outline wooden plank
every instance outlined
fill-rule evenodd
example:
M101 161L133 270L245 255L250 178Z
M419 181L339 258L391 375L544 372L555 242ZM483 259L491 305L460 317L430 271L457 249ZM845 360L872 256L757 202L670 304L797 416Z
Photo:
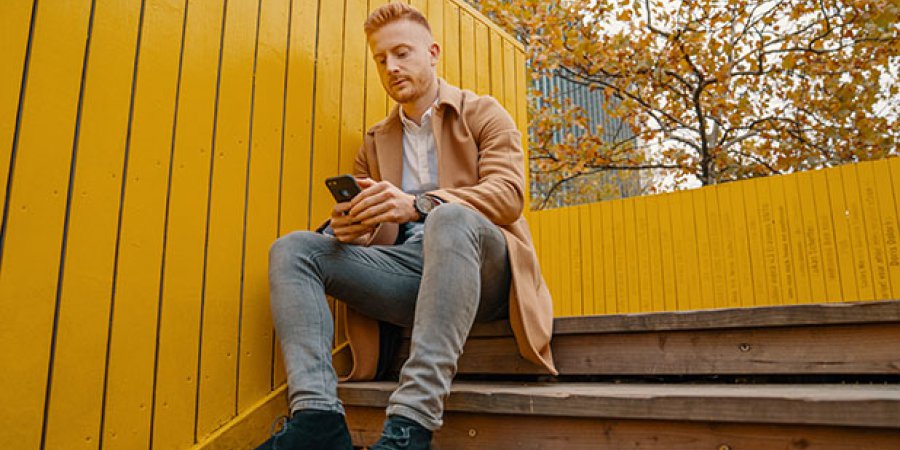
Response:
M197 381L204 264L206 247L211 148L215 115L216 89L224 4L220 1L198 4L187 9L175 126L166 220L165 254L160 309L152 433L154 445L171 448L185 448L193 444L196 413Z
M490 39L488 31L488 26L480 20L475 20L475 52L476 81L474 91L480 95L486 95L491 93L491 71L488 69L491 67L490 46Z
M444 78L451 84L459 86L461 82L461 60L460 43L461 39L460 30L460 11L458 5L446 0L443 5L444 9L443 38L443 49L442 56L444 64ZM515 89L515 83L511 84ZM514 75L515 70L511 71Z
M367 56L366 43L359 32L367 16L367 0L350 0L345 3L344 27L348 32L344 33L342 87L340 112L341 116L339 169L339 173L352 173L354 166L354 161L362 142L364 130L365 76L365 67ZM315 183L323 184L323 180L311 180Z
M503 53L503 65L504 93L503 95L505 108L511 112L516 106L516 89L515 66L516 62L515 57L518 51L509 40L502 41Z
M870 257L869 241L866 233L859 181L856 164L847 164L838 168L841 173L846 204L845 216L847 217L849 229L849 237L852 249L852 258L851 262L853 269L848 275L856 278L857 293L858 297L846 300L875 300L875 294Z
M32 33L32 20L34 9L37 3L33 1L20 0L0 2L0 42L4 43L0 48L0 61L5 62L0 68L0 211L5 209L7 182L12 161L13 144L16 138L16 128L19 111L19 103L22 92L25 61L29 50L29 40Z
M494 97L502 105L506 104L504 84L505 81L503 73L503 40L500 34L492 28L489 32L490 76L490 95Z
M110 311L124 153L127 132L138 24L141 2L134 0L125 2L103 2L96 5L90 45L90 63L86 69L82 116L77 145L78 155L74 173L65 259L66 263L60 288L59 312L51 387L47 409L45 448L96 449L99 438Z
M265 432L277 418L289 414L287 402L286 386L280 386L258 402L247 409L224 426L212 433L198 436L198 443L191 450L252 450L270 437Z
M878 198L879 184L876 180L875 169L878 161L858 163L857 170L859 178L859 187L862 210L862 221L867 237L866 247L869 254L869 260L873 281L874 299L887 299L891 297L891 286L888 271L885 244L885 239L882 226L882 210L893 210L885 203L883 207ZM896 216L892 214L894 219L896 225Z
M639 419L804 425L826 425L873 428L900 428L900 391L892 386L868 386L823 384L801 385L680 385L662 384L575 383L458 382L454 382L445 405L446 411L561 417L600 417L622 419ZM395 382L340 383L338 393L345 405L376 407L386 406L390 394L397 387Z
M843 178L843 172L837 168L825 170L827 185L828 198L830 206L831 220L834 232L833 236L834 248L837 260L837 269L841 286L841 301L853 301L859 298L856 275L853 265L853 254L849 211L845 196Z
M382 86L377 67L371 54L367 49L366 66L366 86L365 93L366 97L365 118L364 125L367 130L385 118L388 111L387 106L387 95ZM369 0L369 12L389 2L386 0ZM315 70L315 54L314 49L309 51L310 70ZM314 46L315 40L313 35L310 43ZM313 228L319 224L312 224ZM308 33L300 33L305 35Z
M886 256L889 276L891 285L891 298L900 298L900 229L900 221L898 211L894 206L900 204L900 163L900 159L894 158L877 163L875 167L878 198L882 221L882 228L884 235ZM897 168L892 174L892 166Z
M286 0L264 0L261 4L256 55L256 66L247 180L248 189L245 222L244 254L237 406L242 411L268 394L272 389L273 345L274 333L268 301L268 248L277 236L278 220L278 201L283 109L288 5Z
M819 194L814 197L820 247L822 258L822 267L824 272L826 295L825 301L839 301L843 300L841 273L838 261L834 219L829 192L828 171L823 170L811 171L813 191Z
M590 450L599 448L620 449L638 448L650 450L743 449L774 450L801 448L824 450L852 450L863 448L874 450L892 450L900 446L900 439L896 430L822 426L771 425L673 421L546 417L452 411L445 414L445 425L434 435L433 446L442 449L491 450L501 448L513 448L525 450ZM378 407L350 406L346 411L355 446L374 443L380 436L385 412Z
M412 0L412 4L425 13L433 34L434 39L441 49L444 49L445 42L444 31L444 0ZM438 76L446 78L446 56L442 51L438 64ZM417 2L421 6L416 6Z
M172 131L177 100L177 88L184 17L184 2L176 0L161 0L144 5L143 23L140 36L132 125L128 151L127 170L117 251L118 257L111 333L108 354L104 420L101 439L104 449L130 449L146 446L150 440L151 432L161 276L171 150L173 143Z
M254 0L228 1L219 76L220 88L217 109L217 124L213 143L215 155L212 169L204 292L203 333L201 342L196 431L197 436L204 436L223 425L236 414L237 377L244 217L249 134L255 42L245 36L255 36L259 3ZM290 214L283 215L282 220L307 220L305 207L300 217ZM286 191L295 187L284 185L284 198L291 198ZM306 193L307 185L296 187ZM308 155L302 164L308 165ZM289 89L288 100L293 95Z
M477 72L476 59L475 26L475 19L469 14L463 11L459 14L460 22L459 38L460 84L461 88L475 91L477 89L476 76ZM517 61L517 69L520 65Z

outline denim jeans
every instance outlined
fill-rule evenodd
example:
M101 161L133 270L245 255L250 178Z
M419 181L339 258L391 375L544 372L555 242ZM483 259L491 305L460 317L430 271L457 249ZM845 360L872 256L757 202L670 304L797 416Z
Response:
M345 302L348 306L370 317L403 326L412 326L410 355L401 370L398 387L390 398L387 414L405 416L434 431L442 425L443 403L448 394L462 348L474 322L502 319L508 315L510 268L504 236L499 228L478 212L460 205L444 204L436 208L426 219L424 235L398 245L365 247L341 243L330 236L304 231L291 233L278 239L271 247L269 273L272 314L285 361L291 410L316 409L343 413L343 407L336 394L337 377L331 362L333 320L325 298L326 293Z

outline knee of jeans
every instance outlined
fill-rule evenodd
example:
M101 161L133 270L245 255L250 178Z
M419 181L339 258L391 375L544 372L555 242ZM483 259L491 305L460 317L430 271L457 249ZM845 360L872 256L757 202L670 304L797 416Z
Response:
M316 233L307 231L295 231L280 237L274 241L269 250L269 265L270 273L275 273L280 270L286 269L295 266L296 262L323 237Z
M460 231L470 232L476 229L482 219L477 211L462 205L449 203L438 206L430 213L425 223L426 233L437 234L443 235Z

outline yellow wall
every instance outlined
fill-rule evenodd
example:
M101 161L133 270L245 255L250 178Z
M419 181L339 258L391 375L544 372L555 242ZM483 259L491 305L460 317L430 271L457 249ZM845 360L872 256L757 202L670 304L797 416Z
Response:
M626 199L529 213L529 218L544 273L552 293L556 316L703 309L731 307L900 299L900 224L900 157L816 171L764 178L647 197Z
M321 180L350 169L364 129L384 117L389 107L368 54L360 27L368 12L384 0L5 0L0 5L0 185L3 206L0 269L0 449L98 449L187 448L262 401L285 381L268 310L266 267L267 247L278 235L315 224L328 215L332 202ZM411 2L427 13L444 51L439 70L450 82L498 97L525 130L525 78L522 47L468 7L455 0L421 0ZM267 432L259 426L255 439Z

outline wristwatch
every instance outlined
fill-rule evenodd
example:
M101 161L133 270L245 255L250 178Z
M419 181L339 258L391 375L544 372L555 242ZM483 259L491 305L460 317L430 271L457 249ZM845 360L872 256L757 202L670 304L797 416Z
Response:
M429 213L441 203L435 198L427 194L422 193L416 195L414 201L414 207L420 218L417 221L421 222L425 220Z

